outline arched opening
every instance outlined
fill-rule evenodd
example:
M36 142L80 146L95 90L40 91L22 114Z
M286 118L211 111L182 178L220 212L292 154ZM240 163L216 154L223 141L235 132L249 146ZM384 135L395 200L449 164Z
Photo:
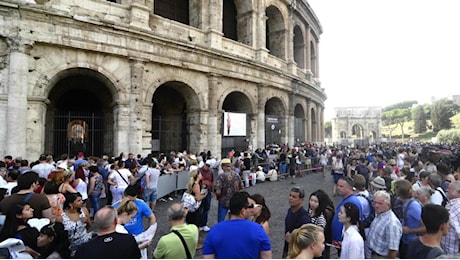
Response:
M294 60L299 68L305 68L305 46L304 37L301 29L297 24L294 28L294 50L293 48L294 54Z
M266 10L266 15L267 19L266 24L266 48L270 51L271 55L273 55L281 59L285 60L286 56L285 50L286 42L286 30L283 18L281 12L277 8L273 6L269 6Z
M362 125L358 124L354 124L352 127L352 137L358 139L363 139L364 137L364 129Z
M285 122L285 118L282 116L285 114L285 110L283 106L282 101L278 98L271 98L266 102L265 107L265 145L274 144L282 144L282 136L284 136Z
M199 118L198 114L199 106L197 97L194 91L184 83L175 81L171 81L163 84L156 90L152 98L153 107L152 110L152 151L167 153L171 151L177 151L190 150L191 133L198 134L196 127L199 123Z
M189 0L154 0L154 13L158 15L184 24L189 25Z
M114 101L109 88L112 84L106 77L99 73L89 69L75 68L61 72L55 77L56 83L52 88L49 94L50 103L48 107L46 115L45 144L45 153L51 153L55 156L59 156L66 153L72 156L81 151L88 155L100 156L113 153L113 113L111 105Z
M223 3L223 28L222 26L224 37L237 41L238 40L237 33L237 22L236 18L237 14L237 10L235 4L233 0L224 0Z
M240 92L232 92L226 96L222 105L222 109L227 116L222 115L221 125L222 143L222 154L228 154L233 148L237 151L243 151L248 149L250 139L248 137L251 131L250 124L252 110L250 101L247 96ZM244 129L245 134L238 130L234 135L229 128L238 127L239 130ZM232 118L228 122L228 112Z
M347 135L345 131L341 131L340 134L340 138L343 139L347 138Z
M294 125L295 129L294 130L294 139L296 144L300 144L302 142L306 141L305 138L305 117L304 108L299 104L295 105L294 116L295 120Z

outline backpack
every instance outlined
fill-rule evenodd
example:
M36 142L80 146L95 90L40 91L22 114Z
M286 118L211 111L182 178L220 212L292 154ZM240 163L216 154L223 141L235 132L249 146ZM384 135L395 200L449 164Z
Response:
M394 202L392 204L392 209L394 213L398 218L401 222L406 219L407 215L407 213L405 210L405 209L409 209L411 203L415 201L415 199L411 198L408 203L406 207L407 208L403 208L403 204L404 204L401 198L400 197L396 197L394 200Z
M435 193L436 191L440 193L443 198L442 205L444 207L445 207L449 200L442 189L440 191L440 187L439 187L435 189Z
M375 210L372 202L370 198L365 196L363 196L365 195L360 193L355 196L359 196L365 198L368 203L370 211L368 216L363 219L365 220L360 221L364 228L369 228L371 224L375 217Z

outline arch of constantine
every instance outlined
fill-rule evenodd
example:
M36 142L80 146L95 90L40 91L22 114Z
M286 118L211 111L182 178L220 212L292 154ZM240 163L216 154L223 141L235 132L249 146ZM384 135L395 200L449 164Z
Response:
M382 107L334 107L335 116L332 120L332 140L334 143L338 143L346 145L353 144L359 144L359 145L372 143L380 140L381 136L382 120L381 122Z
M83 151L88 155L117 154L123 151L146 154L152 151L163 152L187 150L193 152L208 150L218 155L232 149L258 148L270 143L284 143L293 144L298 140L321 142L324 138L324 102L327 96L319 81L319 41L322 29L318 19L306 0L101 0L2 0L0 4L0 119L0 153L36 158L42 153L50 153L56 156ZM226 131L226 115L234 115L240 121L231 121L232 128L239 126L240 132Z

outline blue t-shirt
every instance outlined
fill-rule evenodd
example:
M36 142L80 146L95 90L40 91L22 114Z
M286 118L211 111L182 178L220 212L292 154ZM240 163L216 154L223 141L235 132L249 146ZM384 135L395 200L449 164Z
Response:
M406 214L407 223L403 218L402 222L402 226L407 226L411 229L417 228L421 226L421 212L422 208L421 204L416 201L415 199L411 198L410 200L406 201L403 205L403 212L406 212L406 209L409 204L409 207L407 210L407 216ZM412 239L418 236L419 235L414 233L412 234L403 234L402 236L402 240L404 244L408 244ZM412 199L413 201L410 205L409 203Z
M133 235L137 235L143 232L144 232L143 219L143 217L148 217L148 218L153 214L150 208L143 200L137 199L134 201L137 207L137 212L135 216L127 223L124 226L128 233ZM114 209L115 208L116 208L120 205L120 201L118 201L113 204Z
M342 241L342 239L343 223L339 222L338 218L338 214L340 211L341 206L345 205L344 204L349 202L354 204L358 206L360 214L360 221L364 220L362 207L360 202L356 195L353 194L346 198L341 201L338 205L335 212L332 222L332 239L336 241Z
M235 219L233 220L227 220L219 223L210 230L205 240L203 248L203 255L215 254L214 255L216 259L259 259L262 251L271 251L271 244L269 238L260 224L248 220L240 219Z

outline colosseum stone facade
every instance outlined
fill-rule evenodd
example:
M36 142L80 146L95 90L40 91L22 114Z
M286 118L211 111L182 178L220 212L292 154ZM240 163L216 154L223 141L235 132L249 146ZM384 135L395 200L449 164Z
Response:
M0 145L2 153L34 159L41 153L63 154L81 151L95 155L129 152L146 154L152 151L188 150L193 152L207 150L219 155L234 147L239 150L248 148L255 149L270 143L322 142L324 138L324 102L327 96L319 81L319 37L322 32L320 23L306 0L119 0L115 1L91 0L1 0L0 5L0 119ZM244 132L231 134L230 125ZM225 115L238 119L227 123Z

